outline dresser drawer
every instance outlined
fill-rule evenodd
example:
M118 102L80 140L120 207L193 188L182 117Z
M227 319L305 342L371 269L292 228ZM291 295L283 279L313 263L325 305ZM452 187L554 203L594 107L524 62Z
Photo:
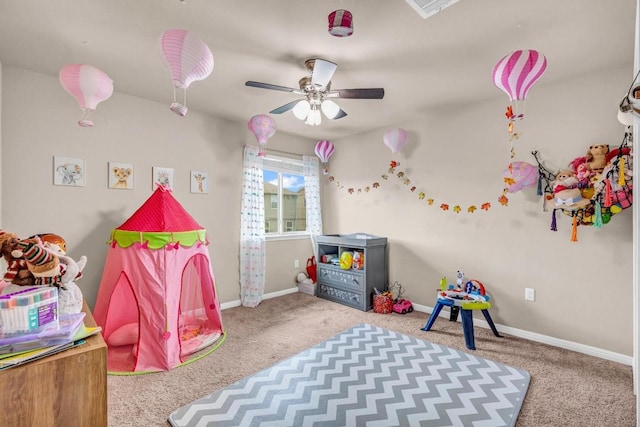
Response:
M319 297L342 303L361 310L366 310L367 304L365 304L363 293L346 290L328 285L319 283L317 288Z
M318 282L320 283L332 285L347 290L351 290L361 292L364 290L364 275L362 272L346 270L319 267L318 270Z

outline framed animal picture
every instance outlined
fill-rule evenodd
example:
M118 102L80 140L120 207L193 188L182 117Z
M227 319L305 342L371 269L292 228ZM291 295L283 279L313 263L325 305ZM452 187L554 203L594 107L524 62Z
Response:
M134 169L133 164L128 163L114 162L109 161L108 164L108 188L113 189L134 189Z
M158 167L154 166L152 169L152 175L153 179L152 186L152 190L156 189L158 185L162 185L168 189L173 190L174 180L174 168Z
M53 175L53 181L54 185L69 186L85 186L86 173L84 160L76 158L58 156L54 156Z
M198 194L208 194L208 173L199 171L191 171L190 185L190 189L191 193Z

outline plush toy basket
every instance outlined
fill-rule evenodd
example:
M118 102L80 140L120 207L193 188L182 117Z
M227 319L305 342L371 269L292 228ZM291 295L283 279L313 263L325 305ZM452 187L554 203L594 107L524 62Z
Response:
M388 314L392 312L393 306L393 300L391 296L385 295L373 295L373 312L380 314Z

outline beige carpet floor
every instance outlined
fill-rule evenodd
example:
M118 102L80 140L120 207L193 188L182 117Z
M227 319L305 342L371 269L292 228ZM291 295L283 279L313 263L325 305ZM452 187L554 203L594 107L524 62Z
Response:
M134 376L108 376L108 414L110 427L145 426L168 426L167 415L175 409L297 353L354 325L365 322L466 352L461 323L439 318L429 332L420 331L428 319L428 313L415 312L406 315L365 312L301 293L294 293L262 302L257 308L235 307L221 312L227 337L222 346L211 354L191 364L166 372ZM502 338L495 337L489 329L475 327L476 355L529 371L531 382L516 427L571 427L636 426L636 400L633 393L632 370L629 366L507 335Z

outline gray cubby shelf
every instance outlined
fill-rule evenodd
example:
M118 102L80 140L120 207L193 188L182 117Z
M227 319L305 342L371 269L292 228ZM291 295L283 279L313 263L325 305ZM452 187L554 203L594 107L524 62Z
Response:
M374 287L381 292L387 289L388 280L387 265L387 238L361 233L354 233L352 234L331 234L318 236L317 240L318 252L317 277L317 296L324 298L364 311L372 310ZM357 251L363 254L364 264L361 269L343 269L338 265L322 262L323 256L333 255L339 259L344 251L353 252Z

